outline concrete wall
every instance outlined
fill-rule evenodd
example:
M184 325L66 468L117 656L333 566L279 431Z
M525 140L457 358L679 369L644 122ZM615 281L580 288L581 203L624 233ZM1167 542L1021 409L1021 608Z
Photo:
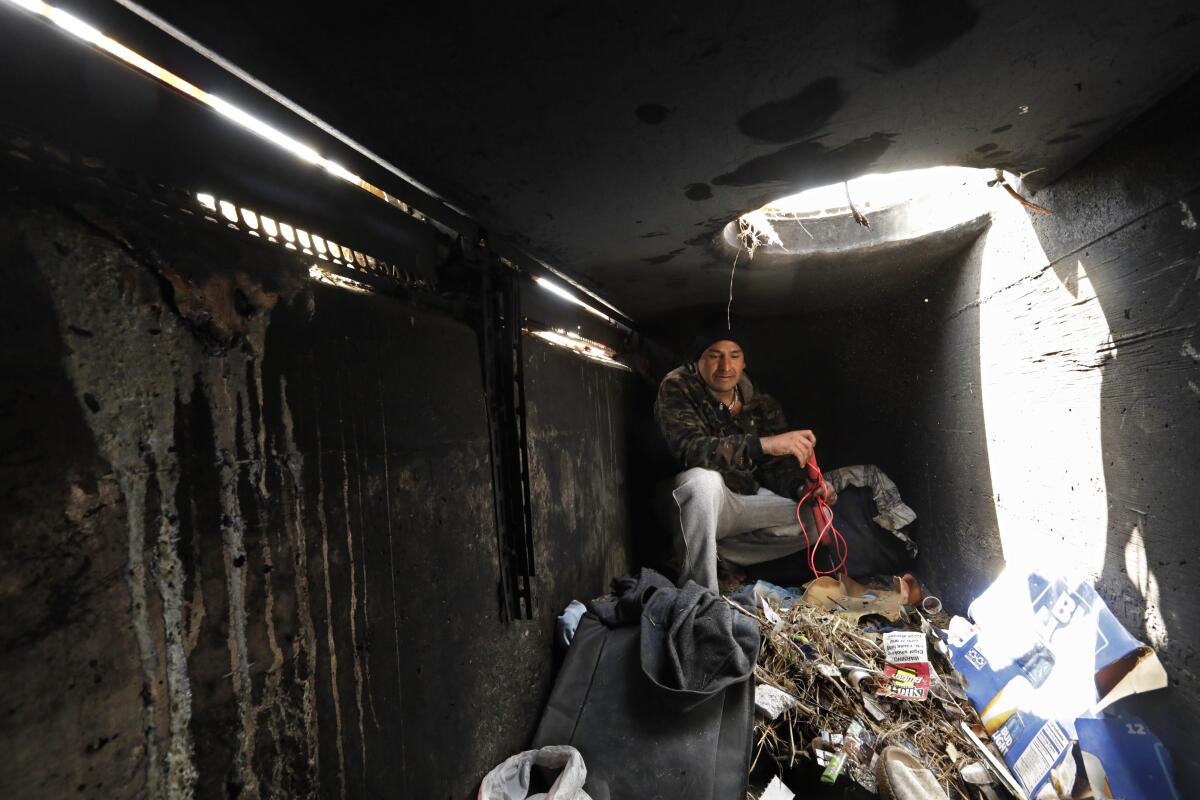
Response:
M629 565L626 416L639 395L634 378L526 340L530 447L538 573L534 621L501 624L486 422L475 336L464 324L384 298L307 285L293 264L264 264L235 249L225 262L179 270L204 249L163 233L152 251L137 245L125 222L11 193L0 210L0 531L0 680L6 688L0 729L0 791L9 797L471 797L483 771L526 745L550 688L554 615L570 598L594 596Z
M900 281L887 293L854 297L835 310L792 316L746 320L748 370L757 385L780 400L792 426L812 429L817 436L817 460L826 469L862 463L875 463L904 485L906 460L903 446L913 404L920 402L919 381L914 371L918 362L928 309L919 280L926 270L907 281Z
M1200 549L1194 531L1200 515L1200 413L1200 357L1196 341L1200 319L1200 234L1194 217L1200 202L1200 156L1193 133L1200 118L1200 86L1192 82L1035 198L1056 213L1047 218L1010 203L999 206L989 231L927 286L932 312L922 337L924 358L916 372L924 388L905 444L907 488L922 519L922 568L948 601L960 607L992 579L1006 562L1029 562L1090 576L1112 609L1131 631L1156 647L1171 677L1171 689L1120 704L1144 716L1175 755L1183 787L1200 787L1200 766L1194 746L1200 707L1196 660L1200 643L1200 608L1190 594L1200 577Z

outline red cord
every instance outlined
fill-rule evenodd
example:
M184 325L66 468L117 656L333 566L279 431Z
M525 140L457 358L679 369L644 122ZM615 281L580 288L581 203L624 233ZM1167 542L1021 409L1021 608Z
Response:
M844 569L848 554L848 543L833 524L833 512L824 498L814 495L824 485L822 473L813 454L805 466L812 486L808 489L800 499L796 507L796 518L806 542L809 566L815 577L836 574ZM830 533L840 562L830 570L819 570L815 563L817 547L826 533ZM811 499L814 501L813 512L818 527L815 544L810 538L803 522L801 510L806 502Z

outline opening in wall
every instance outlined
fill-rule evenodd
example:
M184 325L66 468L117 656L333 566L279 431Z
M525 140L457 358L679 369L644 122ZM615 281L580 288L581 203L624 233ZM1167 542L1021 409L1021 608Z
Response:
M943 165L932 168L864 176L782 197L729 223L724 230L724 242L730 249L745 249L752 254L781 260L814 253L849 253L914 240L963 226L987 215L996 171Z

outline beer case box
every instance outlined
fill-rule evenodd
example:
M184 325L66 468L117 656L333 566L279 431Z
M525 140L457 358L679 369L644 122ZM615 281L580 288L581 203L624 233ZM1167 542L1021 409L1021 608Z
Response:
M1149 747L1124 750L1110 746L1119 730L1105 727L1102 710L1124 696L1167 686L1166 674L1154 651L1128 634L1088 582L1008 569L968 607L971 622L956 616L947 632L952 661L963 680L966 694L1014 775L1030 798L1069 797L1079 770L1072 743L1080 740L1080 722L1093 749L1082 749L1111 776L1154 772L1154 781L1163 777L1170 786L1169 760L1141 761L1163 749L1147 730L1139 743ZM1127 789L1122 800L1170 798L1172 794L1147 792L1152 780ZM1156 767L1158 762L1167 764L1166 774Z

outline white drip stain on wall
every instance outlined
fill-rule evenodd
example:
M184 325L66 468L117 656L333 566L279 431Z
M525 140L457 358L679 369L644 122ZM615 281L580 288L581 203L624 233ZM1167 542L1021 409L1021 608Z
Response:
M236 427L239 408L246 408L247 391L245 366L232 352L229 357L208 360L203 371L203 389L208 399L218 459L220 523L229 607L229 631L230 672L240 723L235 766L241 776L244 789L252 794L257 793L258 781L252 762L257 724L253 701L246 631L247 623L245 563L247 556L244 539L245 525L238 496L239 464ZM258 334L265 337L265 323L260 321Z
M367 531L363 487L367 472L364 468L360 444L358 415L352 411L351 416L351 427L354 462L358 471L356 486L356 504L358 512L358 528L360 532L360 542ZM368 635L371 629L368 598L370 593L367 589L370 585L368 577L368 557L365 540L362 545L363 554L359 560L361 567L361 581L364 588L362 596L363 626ZM374 694L372 690L370 651L363 647L366 656L363 660L363 670L365 678L365 691L369 710L376 730L381 728L374 701ZM363 744L364 769L366 756L366 743L364 737Z
M143 268L114 254L111 243L80 234L71 247L32 232L28 244L50 287L60 326L104 333L72 340L64 361L100 453L109 462L126 503L128 526L128 567L126 578L130 596L130 618L141 668L146 795L181 800L193 797L197 774L190 731L192 706L186 655L191 641L184 623L183 577L179 549L178 511L173 506L180 467L173 447L175 396L189 397L192 375L182 362L202 360L203 354L169 309L155 298L142 296L137 280L120 282L122 270ZM152 480L161 502L153 514L159 529L147 531L149 490ZM152 591L158 595L162 619L151 618ZM162 331L156 338L144 335L150 329ZM156 647L161 635L163 653Z
M340 691L338 680L338 662L334 629L333 600L332 596L329 543L329 530L325 496L323 460L324 446L319 424L316 429L316 466L318 486L317 501L317 513L319 525L323 578L326 630L325 635L329 664L331 693L333 697L338 763L338 777L341 797L346 798L345 755ZM320 392L314 391L314 408L317 419L321 418Z
M69 340L64 363L101 456L108 462L126 508L125 581L129 597L129 628L141 681L140 745L129 747L145 796L187 800L196 794L198 775L189 658L206 647L206 624L221 631L228 654L228 673L236 729L230 777L245 793L257 796L266 781L279 788L288 770L301 769L295 783L316 788L319 770L317 638L311 610L304 501L304 460L298 449L286 383L279 384L281 434L274 456L280 469L282 530L273 532L267 519L269 444L263 413L263 358L269 314L253 315L231 347L213 353L211 342L202 342L163 297L151 256L140 256L120 233L104 233L108 222L92 220L73 229L56 216L53 225L31 226L28 245L49 286L60 326L86 332ZM180 492L182 465L176 441L176 408L186 408L197 398L206 403L216 463L190 463L192 469L215 471L217 509L198 506L214 500ZM285 645L276 629L277 596L271 578L279 553L291 560L295 621L299 635ZM213 621L205 604L204 557L219 530L227 619ZM338 718L339 758L342 745L333 619L328 628L334 713ZM270 732L272 762L258 775L260 721ZM215 517L217 530L195 529L189 542L181 542L181 518L199 521ZM289 661L300 692L287 693L282 669ZM255 494L255 510L243 509L238 484ZM323 550L327 608L332 601L327 545ZM246 513L255 514L258 539L248 546ZM252 556L265 567L262 580L247 580ZM323 544L327 534L323 492L319 499ZM264 653L255 664L248 627ZM303 756L292 759L289 740L301 745Z
M362 767L366 771L366 743L364 727L363 682L363 670L358 639L357 612L359 600L357 575L355 569L356 562L350 496L350 478L345 430L346 416L344 399L340 390L338 396L338 415L342 476L342 505L345 511L345 538L349 568L349 621L356 708Z
M318 729L319 720L316 699L317 653L317 637L312 614L311 595L308 577L308 564L304 506L303 457L295 443L295 423L289 400L286 377L281 376L279 390L281 410L283 457L281 481L284 507L291 509L291 515L284 513L284 523L293 559L301 641L293 656L293 671L298 678L302 678L302 723L305 736L308 773L307 785L316 786L320 768Z

